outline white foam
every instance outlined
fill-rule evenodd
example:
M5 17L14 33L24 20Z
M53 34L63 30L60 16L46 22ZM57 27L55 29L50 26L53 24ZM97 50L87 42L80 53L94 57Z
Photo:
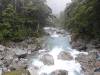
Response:
M50 73L56 70L64 70L68 71L68 75L75 75L74 71L75 72L76 70L79 74L81 70L81 65L80 64L75 62L75 60L68 61L66 60L67 61L62 60L58 60L57 58L58 54L62 51L65 51L61 48L54 47L56 48L52 49L53 50L48 53L53 56L54 60L54 65L50 66L45 65L41 67L40 72L39 70L39 74L45 73L49 75ZM74 53L77 54L78 54L78 52ZM73 55L74 55L74 54L73 53ZM77 68L76 69L76 67L77 67ZM80 75L81 75L81 74L80 73Z
M70 53L73 57L74 59L69 61L67 60L61 60L57 59L58 56L61 51L66 51L61 47L54 47L51 51L47 52L46 53L47 53L53 56L54 61L54 65L49 66L51 65L47 66L49 65L44 65L42 61L39 60L39 58L42 54L44 52L45 54L45 49L44 50L40 50L39 52L40 54L37 59L33 59L33 61L32 65L33 65L39 68L38 72L40 73L37 75L41 75L42 73L46 73L48 75L52 72L56 70L64 70L68 71L68 75L78 75L74 72L76 72L80 75L84 75L81 73L82 68L81 70L81 65L77 62L75 61L75 57L77 57L77 55L81 53L85 54L89 54L86 52L80 52L76 50L69 47L68 46L68 51L65 52L70 52ZM49 30L49 29L54 30L54 32L49 34L51 34L51 37L60 37L60 35L56 33L55 29L54 28L50 28L49 27L45 28L45 30Z

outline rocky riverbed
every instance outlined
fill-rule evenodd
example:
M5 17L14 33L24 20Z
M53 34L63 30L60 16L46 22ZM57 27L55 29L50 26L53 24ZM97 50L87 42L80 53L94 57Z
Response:
M80 39L75 40L75 39L72 38L72 41L70 42L72 46L73 49L76 49L80 51L84 51L88 52L88 55L81 54L77 56L79 57L76 58L77 62L78 60L82 66L83 70L85 71L85 75L100 75L100 41L96 39L97 40L91 40L91 41Z
M1 45L0 46L0 75L100 75L100 55L99 44L98 47L96 46L97 42L95 45L90 43L86 44L87 43L82 40L79 40L71 42L71 46L69 42L71 41L69 36L70 35L64 32L66 31L62 30L61 30L54 28L47 27L46 30L47 34L46 37L36 39L35 41L34 38L31 38L23 41L19 43L14 43L12 42L6 45L7 46Z
M38 39L31 38L29 39L28 39L18 43L11 42L8 44L7 42L6 46L2 45L0 45L0 75L2 75L2 73L5 75L17 75L13 73L15 73L18 71L19 73L21 69L23 71L25 72L26 68L27 69L28 66L31 58L35 55L35 52L36 54L38 50L41 49L42 44L41 46L41 44L42 38L36 38ZM9 72L12 71L13 71L15 72L10 74ZM28 74L27 74L25 73L25 75L30 75ZM19 75L19 74L20 73L16 74ZM26 71L26 73L27 72L29 71ZM21 73L20 75L22 75Z

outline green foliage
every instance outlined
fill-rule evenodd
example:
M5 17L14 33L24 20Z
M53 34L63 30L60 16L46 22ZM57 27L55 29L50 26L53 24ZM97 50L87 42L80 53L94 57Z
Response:
M69 31L73 33L77 33L79 37L80 36L85 38L89 37L90 38L99 38L100 36L100 28L99 30L100 26L100 11L99 7L100 5L100 1L98 0L83 0L79 1L81 0L75 0L77 1L73 1L70 5L69 7L66 7L65 14L66 18L65 16L65 26Z
M46 26L47 23L49 23L49 20L46 19L49 19L51 13L51 9L46 5L45 0L0 0L0 41L5 40L20 41L26 39L24 38L35 36L35 37L39 36L42 31L44 31L41 29L45 26Z

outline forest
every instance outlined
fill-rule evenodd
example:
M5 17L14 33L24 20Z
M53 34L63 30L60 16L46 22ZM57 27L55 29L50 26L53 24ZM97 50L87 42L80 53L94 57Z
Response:
M100 39L100 12L99 8L100 4L100 0L73 0L71 4L67 7L66 8L64 14L65 15L64 28L75 35L75 37L89 40L92 39Z
M52 16L52 12L51 10L46 3L46 0L0 0L0 39L1 43L3 41L10 41L8 40L16 42L21 41L29 37L35 36L36 37L41 36L41 35L43 31L43 27L50 24L50 21L49 21Z

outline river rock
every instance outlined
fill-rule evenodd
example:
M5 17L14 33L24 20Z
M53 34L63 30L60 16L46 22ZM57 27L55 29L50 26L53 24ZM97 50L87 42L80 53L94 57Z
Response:
M29 60L25 59L20 59L19 61L16 57L16 59L14 59L9 67L10 71L13 67L13 69L18 69L16 70L21 69L26 69L27 67L27 61Z
M19 59L21 58L25 58L26 57L28 53L27 54L27 50L16 49L15 51L16 55Z
M79 54L77 58L76 56L76 60L81 64L83 71L89 73L93 73L95 68L95 64L94 66L96 59L96 53L94 52L89 52L89 54L87 55L83 54Z
M38 71L36 67L32 65L32 66L29 67L28 70L30 73L30 75L38 75Z
M58 59L65 60L72 60L73 58L70 53L68 53L64 51L63 51L59 53L58 58Z
M54 60L52 55L48 54L44 54L41 58L40 56L40 60L45 64L43 65L54 65Z
M75 38L72 42L71 40L71 44L73 49L76 49L80 51L86 51L87 50L86 41L85 41L82 39L75 40Z
M5 46L1 45L0 46L0 50L1 52L5 50Z
M64 70L57 70L55 71L50 74L51 75L68 75L68 71Z

